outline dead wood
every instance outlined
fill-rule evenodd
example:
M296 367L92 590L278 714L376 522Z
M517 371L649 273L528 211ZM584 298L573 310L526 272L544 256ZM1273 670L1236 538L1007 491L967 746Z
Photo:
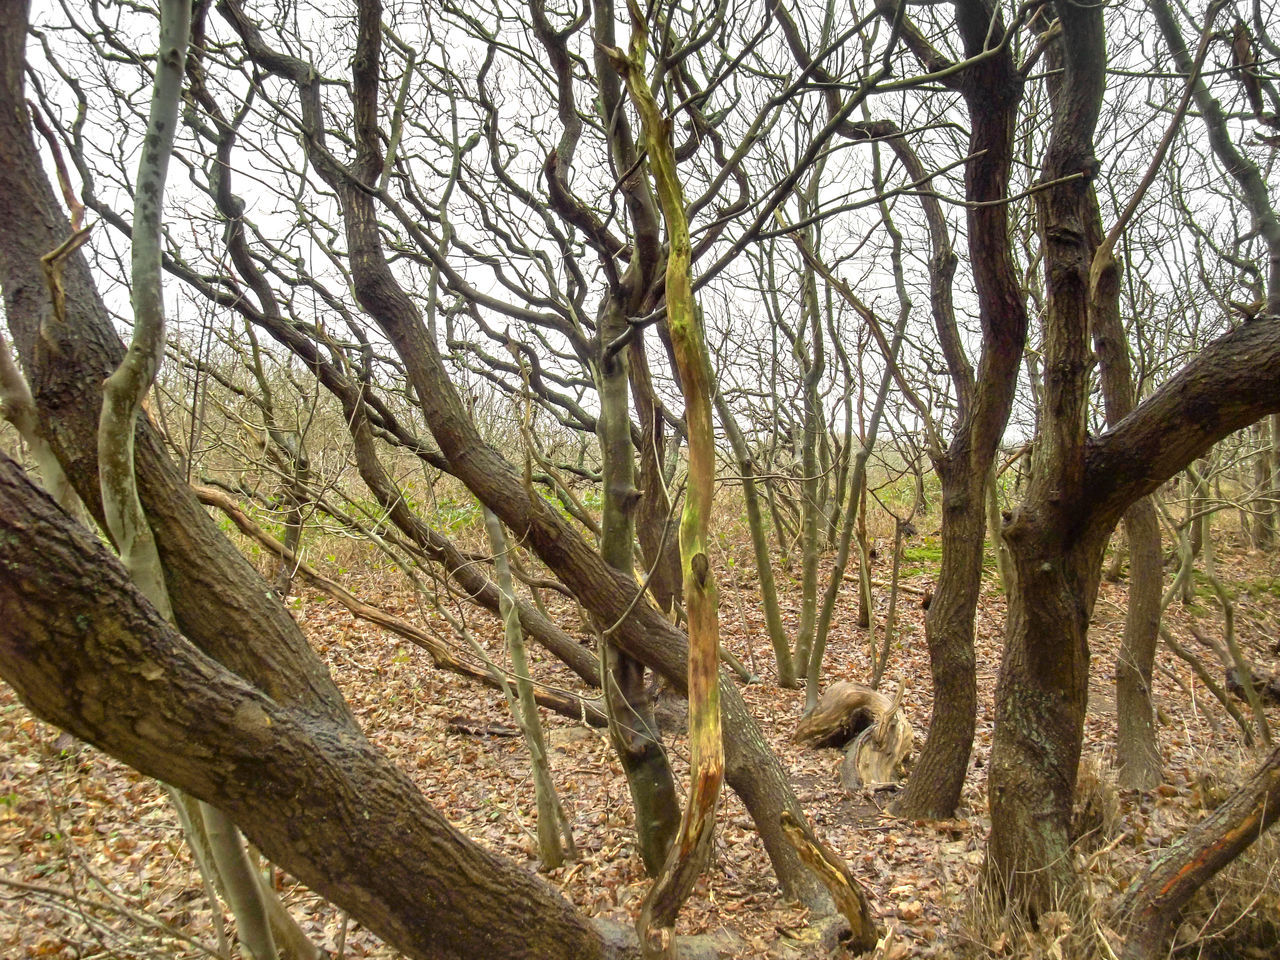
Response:
M799 821L787 811L781 815L781 824L785 835L803 862L812 869L829 891L837 907L849 923L851 933L848 946L855 954L873 949L878 939L878 932L867 896L842 859L828 846L801 825Z
M862 684L845 681L831 685L824 693L813 710L802 719L793 735L793 740L810 747L840 747L846 750L846 758L841 769L841 781L850 789L872 784L893 782L901 778L903 763L911 750L914 738L913 728L899 709L902 692L901 684L894 700Z
M1194 654L1179 643L1166 626L1161 625L1160 635L1170 650L1190 665L1195 674L1236 722L1242 732L1245 744L1253 744L1254 734L1252 727L1224 690L1214 679L1202 662Z
M1263 703L1272 705L1280 704L1280 674L1260 675L1255 671L1251 671L1250 681L1256 693ZM1240 701L1247 701L1248 697L1242 680L1240 671L1235 667L1231 667L1226 670L1225 678L1227 690Z
M520 736L521 731L514 727L507 725L477 721L461 715L455 715L447 722L447 729L452 732L470 736L483 737L502 737L507 738Z
M812 710L802 718L793 735L793 741L812 748L842 747L888 712L893 704L890 698L865 685L843 680L829 686Z
M862 731L845 749L846 755L841 767L841 781L846 788L852 790L867 786L898 782L904 773L904 764L912 749L914 738L913 728L900 709L904 688L900 680L896 692L890 705L871 726Z

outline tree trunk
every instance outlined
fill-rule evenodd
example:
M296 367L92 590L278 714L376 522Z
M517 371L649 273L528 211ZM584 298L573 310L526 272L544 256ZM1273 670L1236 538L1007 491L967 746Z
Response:
M1162 610L1163 559L1159 526L1153 501L1144 497L1130 505L1123 518L1130 557L1129 605L1115 673L1117 722L1116 745L1119 784L1127 788L1153 789L1161 780L1161 759L1156 740L1151 685ZM1098 358L1106 422L1114 427L1134 410L1137 398L1126 332L1120 314L1121 265L1114 255L1112 236L1104 237L1100 210L1094 193L1088 191L1084 200L1092 243L1097 245L1090 267L1089 315L1095 352Z
M0 456L0 534L5 564L21 575L0 577L0 671L34 713L149 774L225 811L264 854L408 956L425 960L493 956L572 960L605 956L602 938L573 907L545 883L468 840L428 803L408 779L346 725L279 702L199 652L142 598L117 560L88 531L72 522L27 480L15 463Z
M636 331L629 352L628 369L635 408L641 423L639 461L640 497L636 508L635 525L649 577L649 589L659 607L670 616L681 601L682 593L678 538L671 502L663 475L664 433L665 422L662 405L654 390L645 353L644 331ZM678 443L679 437L673 433L672 440Z
M1009 598L1004 653L996 696L996 716L989 776L992 828L988 850L989 879L1016 904L1034 913L1058 907L1058 898L1074 881L1069 830L1087 701L1089 654L1086 631L1100 575L1102 543L1067 543L1050 519L1029 515L1025 515L1006 532L1014 565L1015 589Z
M615 49L608 53L626 80L628 92L641 119L648 148L648 164L665 222L669 249L665 277L666 321L685 405L689 455L686 496L680 523L680 556L689 628L688 676L690 781L687 804L669 854L642 905L636 926L645 957L675 958L675 919L710 857L725 765L720 708L718 589L709 556L716 467L716 455L712 407L716 389L705 342L701 313L693 296L691 246L688 219L671 136L672 126L655 100L645 63L649 25L636 5L631 7L632 34L627 55Z
M770 639L774 652L779 684L783 688L798 687L789 642L781 620L777 592L754 472L755 466L744 438L732 412L721 394L717 392L715 402L722 426L733 450L741 474L744 505L758 574L760 595Z
M953 318L935 317L946 352L959 406L960 421L947 452L934 464L942 482L942 561L925 626L935 692L928 738L896 809L902 817L952 817L961 795L976 722L976 683L972 626L981 579L985 516L984 485L1011 410L1028 322L1025 297L1011 248L1007 198L1013 151L1014 127L1024 84L1009 52L987 55L990 29L1004 30L998 5L983 0L969 0L956 6L956 22L967 56L985 55L957 81L971 115L970 158L966 164L966 198L977 202L967 210L969 250L983 334L983 354L975 380L959 346Z
M973 470L967 451L958 451L954 448L936 466L941 483L942 521L941 526L942 556L939 574L925 619L934 697L927 738L902 795L892 807L898 817L942 819L952 816L960 800L976 726L977 692L973 634L983 560L984 525L983 502L986 472Z
M502 610L505 642L515 685L514 694L509 683L503 682L504 693L529 750L535 791L536 821L539 855L544 867L551 869L561 866L566 856L576 858L574 840L552 779L545 737L534 694L523 636L514 602L514 588L507 556L510 546L500 522L491 511L484 509L485 527L493 554L497 582L502 595Z
M1118 783L1125 788L1151 789L1160 782L1162 763L1156 739L1152 693L1152 677L1160 625L1163 572L1163 557L1157 516L1150 498L1143 498L1126 511L1124 522L1130 547L1129 601L1124 632L1116 665L1117 751Z
M653 877L660 870L678 828L680 812L673 775L654 720L651 700L644 681L645 666L619 648L612 634L613 622L599 622L603 678L611 739L623 767L634 806L638 846L647 873ZM622 305L612 292L603 303L600 319L600 351L595 368L602 409L597 422L602 460L603 497L600 546L603 559L634 582L634 511L641 494L635 487L634 456L629 411L628 366L624 350L609 355L607 346L626 332L627 324Z
M1263 550L1272 550L1280 539L1280 416L1274 415L1258 423L1260 449L1255 458L1255 469L1256 483L1261 499L1254 505L1253 539L1256 547Z

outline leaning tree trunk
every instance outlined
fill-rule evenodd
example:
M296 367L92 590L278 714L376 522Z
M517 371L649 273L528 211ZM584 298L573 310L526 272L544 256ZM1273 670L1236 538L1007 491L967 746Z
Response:
M546 869L561 867L565 858L576 859L576 850L569 822L561 804L552 778L545 736L537 707L533 682L530 675L526 647L515 604L514 586L508 556L510 545L499 519L488 508L483 508L485 526L493 556L495 575L502 597L501 607L505 642L516 691L503 677L502 685L511 710L529 751L535 792L536 828L540 860Z
M535 960L604 958L607 949L599 933L558 892L520 867L470 841L432 807L403 772L343 723L280 702L199 651L146 601L116 558L89 531L72 521L10 460L0 454L0 536L5 564L22 575L0 577L0 673L35 714L146 773L224 810L267 857L352 916L406 956L421 960L499 956Z
M105 525L124 566L144 596L169 623L174 619L164 568L138 492L134 457L136 424L165 352L165 319L161 249L165 183L174 140L191 23L191 8L184 0L165 0L160 7L159 47L147 127L136 179L131 255L131 296L134 322L132 340L119 365L102 384L103 399L97 433L99 485ZM277 899L265 897L234 821L216 805L201 803L198 810L203 841L192 838L192 844L207 842L214 870L236 920L242 943L255 960L277 960L278 954L269 912L276 909L275 927L300 932ZM75 248L65 245L46 261L55 322L60 323L65 306L60 284L64 252ZM314 956L315 950L304 950L303 956Z
M1182 909L1192 895L1268 830L1280 817L1280 749L1274 750L1249 779L1210 815L1190 829L1181 839L1159 854L1143 876L1130 885L1123 900L1120 919L1127 932L1121 960L1163 960L1168 954L1168 944L1176 929Z

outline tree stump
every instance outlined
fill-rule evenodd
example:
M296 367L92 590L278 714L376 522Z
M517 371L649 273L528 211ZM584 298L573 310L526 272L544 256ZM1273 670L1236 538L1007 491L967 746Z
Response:
M841 768L841 782L850 790L869 785L898 782L904 774L903 766L913 747L914 729L899 709L903 689L901 683L893 700L865 685L844 681L831 685L822 695L812 711L802 718L793 736L793 741L814 748L834 747L844 749L846 756Z

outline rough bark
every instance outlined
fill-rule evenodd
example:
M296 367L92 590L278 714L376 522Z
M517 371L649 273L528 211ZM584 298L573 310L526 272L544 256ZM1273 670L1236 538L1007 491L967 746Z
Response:
M1158 521L1154 507L1149 498L1142 498L1126 511L1124 521L1130 547L1129 603L1115 674L1117 720L1116 753L1118 783L1123 787L1149 789L1157 785L1161 778L1161 759L1157 743L1152 694L1152 677L1161 618L1163 559Z
M926 638L929 648L934 697L927 741L895 811L904 817L952 817L961 795L976 723L976 682L973 645L973 625L981 577L985 511L985 481L1010 413L1028 322L1025 300L1011 247L1007 204L993 202L1007 197L1013 150L1014 127L1024 83L1007 48L964 71L960 84L971 116L970 159L966 164L966 198L979 202L968 208L968 240L983 336L983 353L975 381L955 344L947 353L962 415L946 453L934 463L942 484L942 557L933 599L926 616ZM968 0L956 6L956 19L968 57L985 49L988 37L1004 30L998 6L984 0ZM955 335L949 330L944 345Z
M40 258L66 240L71 231L46 178L32 139L22 98L23 30L14 28L0 36L0 281L4 287L6 317L39 410L40 428L89 511L101 521L96 448L99 385L118 364L124 350L92 282L85 259L77 254L66 259L61 279L66 304L61 324L43 324L49 304ZM255 684L279 703L300 707L356 730L345 702L284 607L273 598L263 580L209 518L165 454L156 431L145 418L138 419L135 459L140 497L157 542L178 626L197 646ZM7 24L26 23L24 0L5 0L0 9Z
M398 949L414 958L500 956L550 958L603 957L605 952L600 936L572 906L540 880L466 839L424 800L413 784L344 723L315 718L307 709L287 707L206 656L170 627L137 591L116 559L37 490L10 459L0 457L0 537L5 575L0 580L0 671L34 712L135 767L226 811L265 855L351 914Z
M1044 402L1040 449L1026 499L1007 534L1015 572L1006 625L1005 648L998 685L989 784L993 826L988 849L988 880L1033 914L1050 907L1074 879L1069 828L1088 689L1087 627L1100 576L1103 550L1112 528L1082 525L1079 507L1086 502L1085 469L1088 357L1089 271L1094 254L1092 177L1098 165L1093 155L1093 136L1103 92L1105 59L1102 11L1061 2L1055 5L1064 34L1053 51L1054 66L1061 69L1053 95L1053 127L1041 174L1049 186L1036 196L1047 283Z

